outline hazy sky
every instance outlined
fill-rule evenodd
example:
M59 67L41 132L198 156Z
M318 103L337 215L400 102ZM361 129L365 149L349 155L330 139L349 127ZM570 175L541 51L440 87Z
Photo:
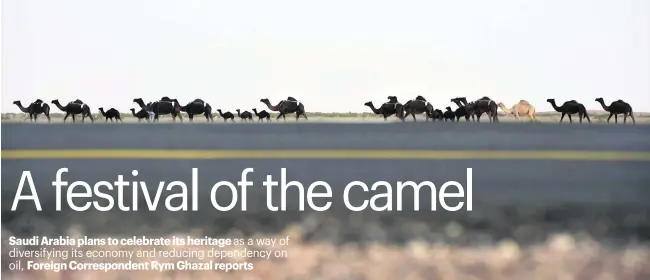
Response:
M63 103L79 97L95 111L100 107L126 110L136 106L131 101L135 96L150 101L167 95L184 103L199 97L224 110L261 108L260 98L269 97L274 104L290 95L305 103L306 111L366 111L365 101L384 102L387 95L397 95L402 102L422 94L438 108L448 107L450 98L460 96L476 99L486 95L509 106L523 98L544 111L552 109L545 99L554 97L560 102L570 99L580 100L590 109L601 109L594 99L603 96L607 103L621 98L631 103L636 112L650 111L650 0L424 0L420 1L342 0L313 1L297 0L228 0L2 0L2 112L19 111L11 102L19 99L27 103L39 98L49 101L58 97Z

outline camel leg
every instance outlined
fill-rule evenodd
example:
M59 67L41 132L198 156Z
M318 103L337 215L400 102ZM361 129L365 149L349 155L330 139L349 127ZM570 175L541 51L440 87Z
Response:
M280 112L276 118L276 120L278 120L282 117L284 117L284 113Z
M615 122L616 125L617 123L617 114L614 114Z
M76 122L75 115L76 114L71 114L71 118L72 118L74 124Z
M612 113L610 113L609 117L607 119L607 123L609 123L611 118L613 118L611 117L615 115Z
M565 113L563 113L562 112L561 117L559 121L559 123L563 123L562 122L565 116Z
M413 119L414 122L416 122L416 118L414 113L411 114L411 115Z
M306 112L303 111L301 114L305 119L305 120L309 120L308 119Z

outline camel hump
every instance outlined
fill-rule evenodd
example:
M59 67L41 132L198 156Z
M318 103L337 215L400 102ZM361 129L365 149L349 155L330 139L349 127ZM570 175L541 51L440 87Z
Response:
M525 105L529 105L529 102L525 100L521 100L520 99L519 104Z
M620 99L615 102L617 102L621 103L625 101L622 100Z
M483 97L478 100L483 100L488 101L486 100L490 100L492 99L486 96Z
M159 100L164 101L172 102L170 101L172 101L169 97L165 96L164 96Z
M426 99L422 96L419 95L414 99L420 101L425 101L426 103Z
M196 99L192 102L197 103L206 103L201 99Z
M569 102L575 103L579 103L575 100L570 100Z
M72 102L72 103L79 104L83 104L83 101L79 100L81 99L77 99L73 101Z
M286 100L290 101L294 101L294 102L298 100L290 96L289 97L288 96Z

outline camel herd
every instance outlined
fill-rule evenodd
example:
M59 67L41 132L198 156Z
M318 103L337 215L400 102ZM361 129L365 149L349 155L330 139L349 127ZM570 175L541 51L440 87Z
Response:
M177 118L182 121L182 112L186 113L191 122L195 116L203 115L209 121L214 121L213 111L211 105L200 99L196 99L183 106L177 99L172 99L168 97L163 97L159 100L145 104L142 98L136 98L132 101L139 106L139 110L131 108L131 114L138 119L139 122L143 120L152 121L159 121L159 117L163 115L171 115L173 120ZM286 99L281 101L276 105L272 105L268 99L261 99L260 102L264 103L270 110L279 113L275 120L282 118L286 120L286 115L295 113L298 120L301 115L308 120L303 104L291 96ZM81 115L83 123L87 116L93 123L94 121L90 107L79 99L69 102L64 107L57 99L50 101L61 111L65 113L63 120L65 123L68 117L72 117L74 123L76 115ZM50 106L40 99L38 99L25 108L20 101L14 101L13 104L17 105L21 111L28 114L31 121L36 121L39 114L44 114L50 123L51 120L50 115ZM258 121L270 120L270 113L265 110L252 109L253 113L237 109L237 116L243 121L253 121L253 114L258 118ZM114 121L122 122L121 114L117 109L113 108L105 111L101 106L98 110L105 119L105 122ZM234 114L230 112L222 112L221 108L215 111L217 111L226 123L229 119L234 122L235 118Z
M487 96L469 103L465 97L454 98L450 100L459 107L454 110L448 105L444 111L437 109L423 97L419 96L402 104L395 96L388 96L388 101L377 108L371 101L364 104L370 108L374 114L382 116L385 120L394 115L402 121L406 120L409 115L416 121L415 115L425 114L426 120L459 122L462 117L467 121L471 120L479 122L482 115L486 114L491 122L498 122L498 108L519 120L521 116L527 116L530 120L534 121L536 117L535 107L523 99L511 107L507 107L502 103L498 103ZM191 122L195 116L203 115L209 123L214 121L212 106L200 99L196 99L183 106L178 100L167 97L163 97L159 100L146 103L140 97L132 100L139 106L138 110L131 108L131 114L140 121L159 121L159 117L163 115L170 115L174 121L178 118L182 122L182 112L186 113ZM303 103L292 97L288 97L273 106L267 98L259 100L271 111L279 113L275 120L282 118L286 120L286 114L294 114L297 121L301 116L308 120ZM554 99L547 99L554 109L561 114L560 124L566 115L572 124L572 115L577 114L580 122L584 119L591 123L584 105L574 100L567 101L558 107ZM64 123L70 115L75 123L75 116L80 114L83 122L87 116L94 123L91 108L79 99L69 102L64 106L56 99L51 101L60 111L65 112ZM617 100L607 106L602 97L594 100L600 103L603 109L610 113L607 122L614 116L616 124L618 119L618 115L622 113L625 124L628 116L635 122L632 108L629 104L621 100ZM39 114L44 114L50 122L50 105L38 99L25 108L19 100L13 102L23 112L28 114L31 121L36 121ZM243 121L253 121L255 116L261 122L270 121L271 114L265 110L252 109L253 113L236 109L236 116ZM105 110L101 106L98 110L105 119L105 122L122 121L120 112L114 108ZM230 121L235 122L235 114L216 109L225 122Z
M500 102L498 103L488 97L483 97L475 101L468 102L466 97L460 97L449 100L459 107L454 111L449 105L444 112L439 109L434 109L433 105L420 96L408 101L403 104L399 102L395 96L388 96L388 101L384 103L378 108L374 106L373 102L368 102L363 105L370 107L373 113L383 116L385 120L390 116L394 115L403 121L410 115L416 121L415 115L425 113L426 120L459 121L463 116L467 122L470 118L474 121L480 121L480 117L485 113L491 122L498 122L498 107L508 114L512 114L518 121L521 116L527 116L531 121L535 120L536 114L535 107L525 100L520 101L509 108ZM572 115L578 114L580 124L585 117L590 124L591 122L585 106L575 100L566 101L562 106L557 106L555 99L546 99L553 107L555 111L561 113L560 124L566 115L572 124ZM631 119L635 123L632 107L627 103L621 100L617 100L607 106L602 98L596 98L595 101L600 103L604 110L610 113L607 122L609 122L613 115L617 124L618 114L623 114L624 123L626 123L628 115Z

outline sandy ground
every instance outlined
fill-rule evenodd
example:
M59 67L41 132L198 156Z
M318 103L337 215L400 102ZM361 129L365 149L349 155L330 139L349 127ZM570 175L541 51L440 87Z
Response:
M440 279L450 280L465 279L487 280L492 279L534 279L609 280L650 279L650 248L640 246L614 250L605 248L595 241L561 234L550 237L547 242L533 247L523 248L513 241L505 240L491 246L468 247L412 241L404 246L381 244L360 245L355 243L336 246L325 243L302 243L299 228L289 227L282 233L270 238L280 238L290 236L291 244L283 248L289 253L287 258L272 258L268 260L256 258L227 258L219 262L252 263L254 268L249 271L168 271L164 272L150 271L123 272L119 271L103 272L93 271L71 272L33 271L26 273L13 273L5 271L8 246L3 246L3 279L203 279L230 279L271 280L307 279L407 279L411 280ZM179 260L188 260L194 262L204 262L208 259L186 258L133 258L134 262L146 262L154 260L161 262L175 262ZM105 258L81 259L77 261L96 262L110 262L127 261L127 259ZM158 250L210 250L206 247L158 247ZM87 246L82 248L88 250L115 250L116 248ZM263 246L248 246L252 250L269 249ZM134 248L122 247L121 249L133 250L150 248ZM176 235L183 238L187 235Z

